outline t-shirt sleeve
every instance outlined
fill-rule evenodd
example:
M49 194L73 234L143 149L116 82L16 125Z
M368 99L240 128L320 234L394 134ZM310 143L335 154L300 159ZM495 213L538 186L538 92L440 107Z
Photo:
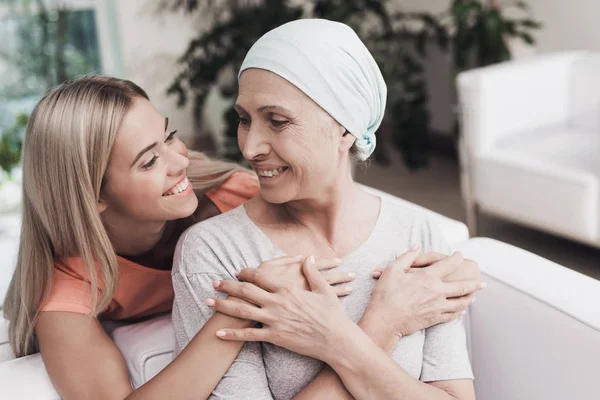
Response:
M423 351L423 360L420 380L426 382L460 379L474 379L467 350L466 335L463 322L460 318L453 321L431 327L425 330L425 339ZM445 254L450 255L452 250L438 226L431 219L425 218L423 223L422 236L423 251L434 251Z
M209 297L226 297L216 291L211 285L214 280L234 279L232 273L228 271L224 263L201 238L200 228L196 226L191 230L195 234L189 235L189 230L179 243L176 250L173 267L173 281L175 297L172 315L176 341L175 355L179 354L214 313L205 303ZM271 392L268 385L260 342L247 342L211 395L210 399L226 399L230 400L245 399L272 400Z
M256 176L243 172L236 172L219 186L206 193L206 195L215 205L223 213L233 209L239 206L257 195L260 190L260 185Z
M54 274L50 291L39 309L40 312L53 311L71 312L81 314L90 314L92 310L91 284L83 279L79 279L64 272L59 269L55 268ZM101 291L98 289L98 299L101 295Z

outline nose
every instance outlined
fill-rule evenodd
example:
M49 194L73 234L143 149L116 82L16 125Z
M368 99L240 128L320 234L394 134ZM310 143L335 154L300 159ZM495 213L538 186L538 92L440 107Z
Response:
M253 160L269 153L270 147L265 133L261 132L260 129L252 129L252 128L247 131L238 133L238 144L243 155L246 160Z
M173 149L169 149L166 155L167 159L167 171L168 175L178 176L185 172L188 167L190 162L187 156L187 151L183 152Z

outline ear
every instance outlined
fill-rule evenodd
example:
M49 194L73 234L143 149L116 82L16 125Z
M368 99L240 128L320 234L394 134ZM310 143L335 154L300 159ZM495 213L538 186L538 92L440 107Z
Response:
M346 128L341 127L341 136L340 140L339 147L340 152L349 152L352 147L356 139L352 134L345 129Z
M104 199L100 199L98 202L97 206L97 210L99 214L103 213L108 207L108 204Z

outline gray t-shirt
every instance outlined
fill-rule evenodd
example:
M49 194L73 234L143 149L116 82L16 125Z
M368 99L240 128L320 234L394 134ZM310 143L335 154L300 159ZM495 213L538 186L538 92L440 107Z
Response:
M176 338L176 355L184 348L214 312L205 304L206 298L222 296L214 291L211 283L215 280L236 279L234 273L245 267L257 267L261 262L286 255L248 218L244 205L231 211L194 225L183 235L178 244L173 265L173 281L175 292L173 319ZM351 320L358 322L369 302L376 282L371 276L373 269L385 267L414 243L420 243L424 251L435 251L448 254L450 249L438 228L423 215L382 198L380 213L373 232L359 248L342 258L339 270L356 273L352 294L339 300ZM249 343L245 344L234 363L213 392L212 399L267 399L284 400L291 399L314 379L324 365L321 361L300 355L269 343ZM435 326L402 338L393 352L392 358L417 380L428 381L473 378L467 351L465 333L461 321L456 321Z

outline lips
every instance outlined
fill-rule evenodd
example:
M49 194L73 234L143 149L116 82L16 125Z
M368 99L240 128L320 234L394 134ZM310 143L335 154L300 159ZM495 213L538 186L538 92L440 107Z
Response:
M284 166L283 167L273 168L268 169L264 168L255 168L256 171L259 176L259 177L266 178L272 178L277 176L286 171L290 167Z
M188 176L184 176L182 180L176 184L163 194L163 196L171 196L183 192L189 187L190 183L187 177Z

